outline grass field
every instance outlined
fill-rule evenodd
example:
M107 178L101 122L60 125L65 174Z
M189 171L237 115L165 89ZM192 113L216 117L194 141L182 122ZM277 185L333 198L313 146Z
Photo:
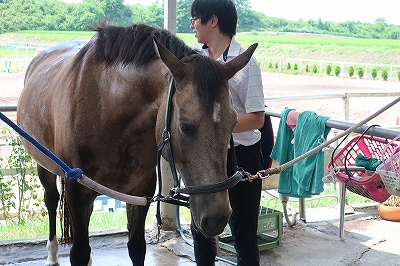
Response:
M247 47L256 42L260 44L255 54L259 56L274 57L299 58L317 60L346 61L381 64L396 64L400 65L400 40L362 39L343 37L339 37L316 35L282 34L258 33L259 34L238 33L236 37L243 46ZM70 40L89 40L94 34L94 32L73 32L67 31L63 32L55 31L23 31L14 33L0 34L0 41L10 41L28 43L50 44ZM186 33L184 34L177 34L187 45L192 46L196 43L196 39L193 33ZM10 58L15 57L15 51L0 48L0 58ZM31 50L28 55L33 55L35 51Z

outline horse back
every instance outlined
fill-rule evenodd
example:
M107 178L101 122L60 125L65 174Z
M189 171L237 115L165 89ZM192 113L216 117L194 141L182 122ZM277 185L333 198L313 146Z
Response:
M54 152L55 144L55 128L57 124L55 113L58 107L62 107L56 98L60 94L55 92L58 90L64 90L64 95L68 93L66 85L71 83L71 75L66 75L70 71L73 60L76 55L86 43L82 41L70 41L57 44L42 51L32 60L27 70L24 83L24 88L19 98L17 112L17 124L21 127L47 148ZM49 168L58 174L63 174L53 167L52 163L38 151L29 144L23 141L24 145L28 152L37 161L46 168Z

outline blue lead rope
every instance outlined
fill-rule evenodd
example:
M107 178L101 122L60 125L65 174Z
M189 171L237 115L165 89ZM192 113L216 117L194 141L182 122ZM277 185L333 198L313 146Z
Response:
M61 168L65 172L65 176L68 178L74 179L78 179L82 178L83 174L83 171L79 168L72 168L72 169L64 162L60 159L44 146L35 139L16 124L13 122L1 112L0 113L0 119L2 120L14 130L22 137L25 139L39 150Z

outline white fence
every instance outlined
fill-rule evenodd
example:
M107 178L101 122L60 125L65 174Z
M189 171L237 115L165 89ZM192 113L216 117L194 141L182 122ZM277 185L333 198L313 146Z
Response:
M33 51L33 55L36 55L47 46L43 44L25 43L10 42L0 41L0 48L7 47L5 48L15 49L15 56L6 58L0 58L0 66L5 66L2 68L4 72L10 73L14 72L18 73L22 69L26 69L32 59L32 52L30 53L28 52Z
M400 97L400 92L384 92L378 93L372 92L374 93L342 93L332 94L310 95L293 95L273 96L264 98L265 102L271 101L275 102L280 101L294 101L305 100L326 99L342 99L342 112L344 121L349 121L350 105L350 98L375 97Z
M377 64L354 62L346 62L322 60L318 60L297 58L270 57L256 56L261 65L264 69L268 67L269 63L273 63L273 68L277 62L278 64L278 70L282 71L287 63L291 64L293 69L293 64L298 64L299 69L298 70L300 73L305 71L306 65L309 65L310 70L314 64L318 67L318 74L322 74L326 69L326 65L331 65L333 74L334 70L334 66L339 66L341 70L340 75L341 79L348 75L347 72L349 67L353 66L355 70L354 76L357 76L357 69L361 67L364 74L362 78L367 79L372 77L369 70L376 68L378 72L380 68L388 70L388 80L390 81L399 80L400 65L381 64ZM26 43L4 42L0 41L0 47L10 47L15 49L15 58L0 58L0 65L4 63L4 72L13 72L13 68L17 73L19 68L26 68L32 59L28 54L28 51L33 49L35 55L45 48L47 45L31 43ZM378 73L377 79L382 75ZM21 53L25 53L24 57L23 54L21 59Z

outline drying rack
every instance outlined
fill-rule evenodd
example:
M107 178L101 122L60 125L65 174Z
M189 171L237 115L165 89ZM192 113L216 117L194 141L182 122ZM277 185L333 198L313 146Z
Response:
M393 139L397 136L400 135L400 131L392 129L380 127L371 127L366 124L364 124L352 132L361 134L368 130L364 135L380 137L387 139ZM346 183L341 183L340 194L339 198L340 204L340 239L343 240L344 238L344 221L346 198L346 190L347 188ZM357 124L357 123L345 121L332 119L328 119L325 125L331 128L341 130L346 130ZM266 107L265 110L265 114L272 117L281 118L283 110L281 109ZM299 215L301 220L306 221L305 208L305 198L299 198ZM290 221L287 216L287 208L286 204L283 204L285 218L290 227L295 224L295 220ZM285 198L285 195L280 195L280 199Z

